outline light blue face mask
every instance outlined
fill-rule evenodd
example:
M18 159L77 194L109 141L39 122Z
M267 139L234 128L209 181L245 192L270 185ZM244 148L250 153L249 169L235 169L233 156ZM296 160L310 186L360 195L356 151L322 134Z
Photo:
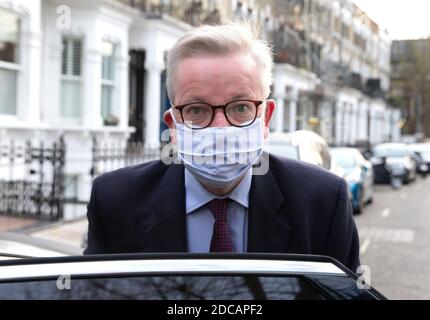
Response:
M258 162L263 152L263 144L264 140L263 131L263 125L261 117L257 118L251 126L241 128L232 126L226 127L210 127L199 130L194 130L189 128L182 123L178 123L174 117L172 111L170 111L176 126L177 151L178 157L188 170L203 184L213 188L224 188L230 186L241 177L254 165Z

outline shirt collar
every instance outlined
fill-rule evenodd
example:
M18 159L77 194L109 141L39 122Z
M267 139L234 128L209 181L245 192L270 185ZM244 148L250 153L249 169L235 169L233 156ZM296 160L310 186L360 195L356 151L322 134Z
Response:
M214 199L219 197L207 191L187 168L185 168L185 179L186 201L186 213L188 214L199 208ZM240 183L228 194L220 198L229 198L237 202L246 208L248 208L249 201L248 197L251 185L252 177L252 167L246 173L244 177Z

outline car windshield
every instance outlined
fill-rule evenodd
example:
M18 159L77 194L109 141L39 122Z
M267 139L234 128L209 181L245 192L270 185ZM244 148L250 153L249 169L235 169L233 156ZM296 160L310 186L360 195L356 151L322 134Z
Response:
M430 156L430 144L417 144L413 145L410 145L409 148L410 151L417 153L421 156L425 158L429 158Z
M378 146L374 148L373 156L381 158L384 157L391 158L389 157L395 158L406 157L408 154L406 147L398 146Z
M280 144L272 143L274 144L270 144L269 149L268 149L270 153L292 159L298 160L299 158L298 150L296 146L284 144Z
M409 145L409 148L414 151L421 152L430 152L430 144L426 144L422 143L424 144L413 144Z
M331 152L332 156L334 157L337 164L341 167L347 170L349 170L355 168L357 164L356 161L355 154L353 151L345 150L340 150L332 149Z

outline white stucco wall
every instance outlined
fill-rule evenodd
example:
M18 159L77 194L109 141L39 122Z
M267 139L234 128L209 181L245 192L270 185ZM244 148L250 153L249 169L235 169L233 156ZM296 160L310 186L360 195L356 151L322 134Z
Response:
M42 35L41 34L41 0L36 0L32 1L18 0L11 1L7 0L0 0L0 8L18 15L20 19L19 54L18 61L17 102L16 108L17 112L16 115L0 115L0 123L14 125L25 125L28 123L38 123L40 119L40 62Z
M91 128L97 128L102 127L101 108L101 73L102 41L110 41L116 45L115 71L114 107L120 121L118 126L126 131L128 126L128 37L129 27L132 17L106 4L101 6L87 1L61 1L51 0L43 2L45 15L43 29L45 34L43 65L44 70L42 107L44 116L44 122L53 125L75 125ZM70 36L82 39L81 114L80 119L65 119L60 116L60 89L62 36ZM56 12L59 7L64 5L70 7L70 29L64 29L56 23L60 15Z
M275 64L273 71L273 96L277 104L274 116L272 122L272 128L277 132L283 132L285 118L289 119L289 127L290 131L295 131L296 129L297 104L300 91L312 91L320 81L315 74L307 72L287 64ZM285 115L284 113L287 109L284 103L289 103L289 114Z
M148 147L157 147L160 143L160 139L159 135L160 129L160 112L161 108L160 103L161 85L160 80L161 74L166 67L164 59L165 55L179 38L183 35L185 31L192 28L188 25L173 18L165 17L163 19L143 20L136 20L132 26L130 32L130 48L144 50L146 54L145 59L145 66L146 71L145 88L144 92L148 93L145 97L145 124L144 128L145 144Z

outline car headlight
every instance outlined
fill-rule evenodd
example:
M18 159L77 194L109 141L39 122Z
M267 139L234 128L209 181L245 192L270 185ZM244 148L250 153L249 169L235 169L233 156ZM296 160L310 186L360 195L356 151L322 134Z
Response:
M404 165L406 169L411 170L413 167L412 161L408 159L406 161L405 159Z
M354 183L359 182L361 178L361 171L358 167L351 172L351 173L344 177L347 182Z
M428 171L428 169L429 169L427 164L420 164L419 166L420 170L424 171Z

